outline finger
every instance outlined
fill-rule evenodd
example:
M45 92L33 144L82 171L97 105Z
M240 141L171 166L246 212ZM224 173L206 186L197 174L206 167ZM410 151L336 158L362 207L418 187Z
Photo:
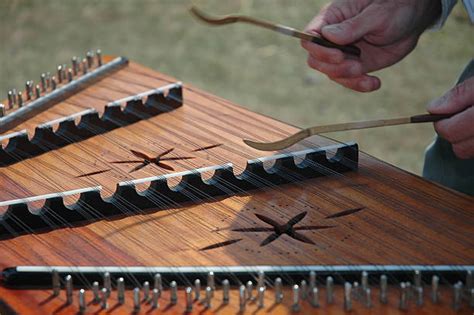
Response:
M360 92L369 92L377 90L381 87L381 83L380 79L374 76L367 75L363 75L356 78L337 78L332 80L348 88Z
M342 62L345 58L343 52L337 49L324 47L302 39L301 43L302 47L306 49L312 56L319 60L323 62L334 64L338 64Z
M460 142L453 145L453 151L458 158L463 159L470 159L474 158L474 137L473 137Z
M372 7L370 7L353 17L336 24L326 25L321 28L321 32L324 37L338 44L344 45L356 42L372 31L379 29L384 21L386 21L384 12L373 11Z
M351 60L345 60L341 63L336 65L337 64L332 64L323 62L317 59L310 54L308 57L308 65L312 68L321 72L325 73L328 77L332 79L341 78L351 78L360 77L362 74L362 66L359 61Z
M427 109L430 113L437 114L441 114L454 113L459 112L468 107L474 105L474 78L471 78L457 85L446 93L441 97L433 101L428 105Z
M456 143L464 141L470 138L474 137L474 107L471 107L466 110L450 118L439 121L434 124L436 132L443 138L452 143Z

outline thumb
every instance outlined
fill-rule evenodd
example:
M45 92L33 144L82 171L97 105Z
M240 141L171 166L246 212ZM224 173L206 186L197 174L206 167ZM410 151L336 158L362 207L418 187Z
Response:
M473 77L457 85L441 97L433 101L429 104L427 108L430 113L438 114L451 113L455 113L460 112L469 107L474 105L474 77Z
M357 15L340 23L324 26L321 30L323 36L327 39L341 45L345 45L356 42L369 33L377 29L380 25L380 16L369 10L366 10Z

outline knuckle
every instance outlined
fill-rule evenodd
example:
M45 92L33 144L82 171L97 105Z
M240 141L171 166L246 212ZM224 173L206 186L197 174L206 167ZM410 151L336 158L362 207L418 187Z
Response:
M454 139L453 135L450 131L446 126L445 124L437 123L435 123L434 126L435 130L439 136L451 143L453 143L455 139Z

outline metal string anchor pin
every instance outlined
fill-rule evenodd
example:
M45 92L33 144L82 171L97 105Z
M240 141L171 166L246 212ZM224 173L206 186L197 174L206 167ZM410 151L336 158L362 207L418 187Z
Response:
M423 287L421 286L417 286L416 288L415 286L416 302L417 306L419 307L423 306L424 300L424 294Z
M72 277L71 275L67 275L65 278L66 299L66 304L70 305L73 301L73 284Z
M349 311L352 310L352 285L348 282L346 282L344 286L344 307L345 311Z
M60 85L63 81L63 70L64 72L62 65L58 65L57 70L57 75L58 83L60 83Z
M223 293L223 304L225 305L229 303L230 296L229 293L230 289L230 285L229 280L226 279L222 281Z
M414 285L415 289L422 286L422 278L420 270L415 270L414 273Z
M253 283L252 281L248 281L246 285L247 300L249 300L249 301L253 299Z
M276 304L280 304L281 303L283 298L282 287L282 282L281 278L276 278L274 283L275 297L275 302Z
M60 282L60 277L58 271L55 269L53 269L52 272L52 284L53 296L59 296L60 292L60 287L61 289Z
M79 69L78 58L75 56L73 56L71 60L72 68L73 75L76 76L78 75Z
M319 291L317 287L316 286L312 288L310 292L311 297L310 302L313 307L319 307Z
M300 291L299 286L295 284L292 291L293 293L293 298L292 311L295 312L299 312L300 308Z
M160 290L158 291L161 293L163 289L162 282L162 278L160 274L159 273L154 275L154 289Z
M17 97L18 106L21 108L22 106L23 108L23 100L22 93L23 92L19 91Z
M369 308L373 305L372 304L371 289L369 288L367 288L364 293L365 293L365 305L368 309Z
M105 310L108 309L108 295L110 294L108 290L104 287L101 291L101 308Z
M93 52L92 51L88 51L86 54L86 57L88 68L92 68L93 64L93 60L94 60L93 56Z
M93 301L96 303L98 303L100 301L100 297L99 292L100 291L99 286L99 284L96 280L92 285L93 297L94 297Z
M239 312L242 313L245 311L246 301L246 289L244 285L241 285L239 288Z
M212 291L215 291L215 279L214 272L210 271L208 274L207 281L207 286L210 287Z
M259 271L258 274L257 288L259 288L265 286L265 276L264 271Z
M47 88L46 78L46 74L44 73L42 73L40 79L42 92L46 92Z
M185 291L186 299L186 312L192 312L193 308L192 287L187 287Z
M472 288L474 288L474 279L473 274L471 270L468 270L466 273L466 279L465 281L466 289L469 291L467 292L471 291Z
M105 272L103 276L103 288L105 288L107 292L107 298L111 296L110 295L112 290L111 280L111 276L109 272Z
M41 94L40 85L36 85L35 88L35 96L37 99L41 97Z
M137 286L133 291L133 299L134 311L136 312L140 311L141 306L140 291L140 290Z
M102 53L100 49L97 49L96 51L97 63L99 67L102 66Z
M195 298L193 298L197 301L201 300L200 299L200 295L201 287L200 279L196 279L194 282L194 290Z
M463 285L461 281L458 281L453 287L453 300L452 305L454 310L457 311L460 309L462 301Z
M14 104L13 91L9 90L11 91L8 91L7 98L8 96L8 104L9 108L13 108L14 106Z
M85 295L85 291L84 289L80 289L78 294L79 308L79 312L81 313L85 313L87 305L86 302Z
M264 297L266 288L263 286L258 288L258 306L259 308L263 308L264 306Z
M148 302L150 299L150 285L148 281L145 281L143 284L143 291L144 295L143 300Z
M125 302L125 287L124 278L120 277L117 281L117 295L118 303L120 304L124 304Z
M57 86L57 84L55 76L52 76L51 79L51 88L52 90L56 90Z
M368 278L368 272L364 271L362 271L361 276L361 283L362 291L364 291L369 287Z
M388 283L388 279L386 275L381 275L380 278L380 301L382 304L386 304L388 302L387 293Z
M171 290L170 297L170 302L172 305L176 305L177 303L178 298L177 291L177 285L176 281L172 281L170 284L170 292Z
M67 72L67 76L68 82L71 82L73 79L73 73L71 68L69 68Z
M334 301L334 292L333 294L334 281L332 277L330 276L329 275L326 279L326 296L327 304L332 304Z
M31 99L31 84L30 82L32 81L26 81L25 86L26 95L26 99L29 100Z
M151 305L152 303L152 308L155 309L159 307L159 303L158 303L160 295L160 291L156 288L154 288L152 292L152 298Z
M0 104L0 118L4 117L6 113L5 110L5 106L4 104Z
M316 273L313 271L312 270L309 274L309 288L310 292L313 288L315 288L317 284L316 283Z
M401 284L400 282L400 295L399 308L402 310L406 310L408 307L408 291L407 293L408 287L407 289L406 283L402 282Z
M308 288L306 280L302 280L300 284L301 295L301 299L304 300L308 299L307 298Z
M213 291L211 287L209 286L207 286L205 292L205 303L204 303L206 308L209 309L213 306L211 304L212 302L212 293Z

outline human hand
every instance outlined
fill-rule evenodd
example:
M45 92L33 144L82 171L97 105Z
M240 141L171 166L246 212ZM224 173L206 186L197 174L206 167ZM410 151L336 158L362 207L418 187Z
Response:
M450 118L439 121L434 124L437 133L452 144L453 150L456 156L461 159L467 159L474 158L474 77L464 81L456 86L441 97L431 102L428 106L428 111L433 114L442 114L459 113Z
M377 90L381 85L380 79L375 76L367 75L371 72L387 67L399 61L414 49L421 34L441 13L441 1L437 0L335 0L324 8L309 24L306 28L306 32L319 34L329 40L341 45L354 44L360 48L362 52L360 58L348 56L336 49L319 46L308 41L301 41L302 46L308 51L308 66L324 73L332 80L348 88L361 92L367 92Z

